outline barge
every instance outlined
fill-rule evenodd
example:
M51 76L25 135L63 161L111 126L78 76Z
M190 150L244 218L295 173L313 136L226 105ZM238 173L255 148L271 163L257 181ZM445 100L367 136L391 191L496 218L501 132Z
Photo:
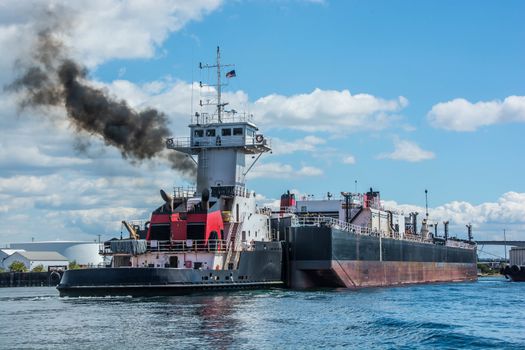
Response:
M271 141L257 128L252 116L225 109L226 104L221 101L221 73L220 52L217 47L217 62L213 65L198 65L203 69L217 69L216 97L213 114L202 112L191 116L190 137L166 139L166 145L169 150L181 152L194 159L197 166L196 188L175 188L172 194L160 191L163 201L147 220L123 223L129 233L129 238L104 242L100 252L110 264L106 267L66 271L57 287L61 296L90 296L123 295L140 296L185 294L201 291L285 287L296 288L334 287L355 288L438 282L477 280L476 248L469 225L469 240L460 240L448 236L448 222L444 223L444 237L437 236L437 223L430 222L428 212L418 230L417 213L406 214L382 206L379 192L371 189L364 194L341 192L342 198L335 200L331 194L324 200L298 199L290 191L282 195L278 210L257 207L255 193L246 188L245 177L262 155L271 152ZM227 78L235 77L235 70L226 73Z

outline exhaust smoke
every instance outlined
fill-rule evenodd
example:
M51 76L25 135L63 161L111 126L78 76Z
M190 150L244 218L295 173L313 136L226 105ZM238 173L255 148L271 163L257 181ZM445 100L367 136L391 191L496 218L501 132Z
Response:
M17 68L21 70L21 75L5 89L20 92L24 95L19 104L22 109L55 106L64 107L68 118L78 132L84 132L101 137L106 145L116 147L121 153L122 157L129 160L133 163L155 157L165 157L174 169L188 177L196 177L196 166L192 159L180 153L166 153L164 140L170 135L167 116L152 107L138 112L130 107L126 101L113 98L104 90L90 85L87 78L88 69L67 56L63 43L57 37L56 29L44 29L38 33L32 56L28 62L17 61Z

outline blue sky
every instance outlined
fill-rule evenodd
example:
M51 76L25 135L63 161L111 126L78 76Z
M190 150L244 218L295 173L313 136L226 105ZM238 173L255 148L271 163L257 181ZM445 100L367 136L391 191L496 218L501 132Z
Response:
M99 66L93 76L106 81L116 79L121 68L126 68L125 78L135 82L147 82L168 75L187 81L199 75L196 65L199 60L212 61L216 44L222 46L224 61L235 62L238 78L232 84L232 89L243 89L253 100L274 93L290 95L310 92L314 89L337 90L347 89L354 93L366 93L388 99L404 96L409 100L409 106L401 111L402 119L399 124L410 124L416 130L407 132L395 126L376 134L348 132L347 136L328 142L332 146L356 156L356 164L351 166L336 164L327 167L322 161L315 162L326 171L323 178L334 184L332 191L344 190L347 179L357 179L362 188L376 186L389 193L389 197L408 202L422 201L422 189L429 187L434 204L461 199L479 203L496 198L505 191L525 191L521 176L525 169L520 152L512 151L523 147L522 128L514 123L491 126L472 132L454 132L432 128L425 117L434 104L462 97L472 102L502 100L509 95L524 95L525 67L522 63L525 56L525 26L521 23L524 6L520 2L468 1L411 2L407 1L377 1L371 2L345 1L317 3L252 1L227 4L208 16L201 22L193 22L179 32L172 34L158 50L158 58L141 60L115 60ZM391 151L392 139L395 135L413 141L435 153L436 159L415 164L376 159L375 154ZM304 183L289 182L288 186L319 194L326 190L316 187L317 179L307 179ZM278 181L259 180L252 187L277 195L281 189L275 188ZM311 155L295 154L287 158L288 162L313 162ZM290 135L287 130L273 132L282 139ZM315 133L322 137L331 138L325 133Z
M230 80L227 97L255 116L264 133L274 139L275 153L262 158L247 185L261 195L261 203L270 203L287 189L320 197L328 191L352 190L357 179L359 192L374 186L391 205L424 206L424 190L429 189L429 205L438 220L451 217L459 233L469 221L482 238L497 237L506 226L512 237L525 239L524 133L525 129L525 27L523 20L525 5L522 1L207 1L186 2L165 0L155 3L101 1L70 3L58 1L5 4L0 19L0 44L10 53L0 61L3 85L13 77L12 64L28 47L36 23L46 22L40 12L45 8L72 7L73 29L63 37L75 59L89 67L92 81L138 109L151 106L164 110L170 118L174 135L185 136L190 106L188 83L199 80L198 61L213 62L216 45L220 45L225 63L235 63L237 77ZM115 151L107 150L96 139L89 157L71 150L76 136L64 120L36 122L31 112L16 114L15 97L4 92L1 97L3 130L0 195L3 220L11 218L12 225L0 234L0 242L26 240L34 234L22 233L15 237L17 225L25 221L28 210L12 204L29 205L31 215L46 218L33 224L35 228L52 222L43 234L47 239L79 237L86 240L100 232L107 236L119 230L118 222L127 215L144 215L156 205L158 187L168 188L185 181L159 161L130 167ZM92 199L73 205L57 193L56 185L63 182L85 185L80 187L81 195ZM28 137L28 128L38 135L34 156L41 161L15 156L19 140ZM137 193L119 202L113 182L120 184L127 178ZM40 191L38 198L9 191L20 183L32 183Z

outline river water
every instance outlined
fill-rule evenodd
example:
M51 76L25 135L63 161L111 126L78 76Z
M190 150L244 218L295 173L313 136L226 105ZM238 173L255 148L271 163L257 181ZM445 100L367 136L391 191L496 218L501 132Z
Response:
M498 277L481 279L472 283L457 283L366 289L356 291L338 290L293 291L289 290L245 291L172 297L146 298L60 298L54 288L0 288L0 349L126 349L227 348L263 349L302 348L410 349L525 349L525 283L512 283Z

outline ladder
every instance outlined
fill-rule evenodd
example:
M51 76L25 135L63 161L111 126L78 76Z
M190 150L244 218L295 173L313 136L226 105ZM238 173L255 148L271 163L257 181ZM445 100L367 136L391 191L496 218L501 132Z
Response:
M228 243L229 247L227 257L224 266L227 269L229 264L233 263L234 270L237 266L240 258L241 247L242 243L242 235L238 233L242 230L242 227L246 217L246 212L244 214L239 222L235 222L233 227L231 231L231 237Z
M227 254L223 265L225 269L228 269L228 264L230 263L233 252L235 245L236 236L237 236L236 232L238 228L239 224L238 222L231 222L229 228L227 236L227 246L226 251L227 249Z

